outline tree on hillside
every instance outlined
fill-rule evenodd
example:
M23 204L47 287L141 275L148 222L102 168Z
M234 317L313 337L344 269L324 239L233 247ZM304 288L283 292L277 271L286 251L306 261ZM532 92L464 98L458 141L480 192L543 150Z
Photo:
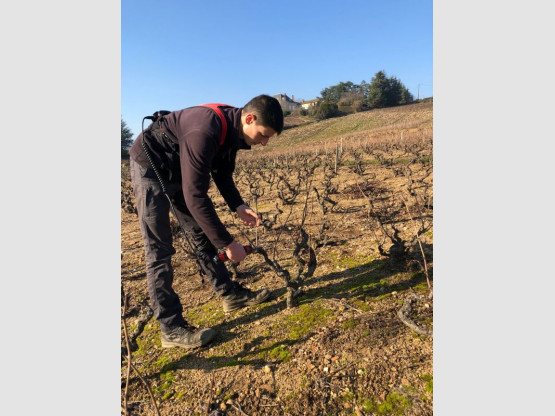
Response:
M368 94L367 101L370 108L380 108L389 106L390 99L389 84L388 80L384 71L378 71L372 79L368 89Z
M321 91L321 101L337 105L348 112L357 111L362 111L367 110L366 98L368 89L368 85L364 80L359 84L355 84L350 81L340 83L326 88Z
M350 81L345 82L340 82L339 84L332 86L326 88L321 91L321 96L322 100L337 104L341 102L346 102L350 104L354 101L358 99L364 99L366 91L366 84L364 80L360 85L354 83Z
M127 149L131 146L133 142L132 138L133 134L123 119L121 119L121 156L125 158L128 154Z
M413 96L405 86L401 84L399 88L401 89L401 99L400 104L408 104L413 102L414 101L414 97Z
M384 108L409 103L413 101L413 96L403 84L396 77L387 77L385 71L382 70L377 72L372 79L368 88L367 103L369 108Z
M325 100L321 102L312 110L311 115L318 120L323 120L329 118L335 117L339 115L338 105L335 103L328 100Z
M337 104L341 98L341 95L346 92L350 92L353 88L354 84L349 81L347 82L340 82L339 84L332 86L326 88L321 91L321 98L326 101Z

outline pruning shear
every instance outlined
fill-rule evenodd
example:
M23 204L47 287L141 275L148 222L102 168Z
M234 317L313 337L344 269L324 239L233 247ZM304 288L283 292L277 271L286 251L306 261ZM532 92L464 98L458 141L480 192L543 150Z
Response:
M215 257L214 255L213 262L215 263L219 263L224 262L229 260L228 256L223 252L219 252ZM250 253L256 252L256 249L251 245L244 245L243 247L247 255L252 254Z

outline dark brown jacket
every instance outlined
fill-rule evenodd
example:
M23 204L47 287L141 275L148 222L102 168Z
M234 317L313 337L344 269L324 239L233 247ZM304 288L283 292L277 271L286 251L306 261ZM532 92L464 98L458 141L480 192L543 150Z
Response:
M222 108L228 126L224 144L219 146L221 135L221 122L217 114L211 109L203 107L193 107L172 112L150 126L151 132L145 129L145 143L157 168L166 181L181 182L186 205L193 217L216 248L220 249L231 243L233 239L219 218L212 202L207 193L209 188L211 176L229 208L233 211L244 202L236 187L232 177L235 166L236 153L240 149L251 149L239 136L241 125L241 108ZM137 137L129 151L131 158L144 167L151 167L142 146L142 133Z

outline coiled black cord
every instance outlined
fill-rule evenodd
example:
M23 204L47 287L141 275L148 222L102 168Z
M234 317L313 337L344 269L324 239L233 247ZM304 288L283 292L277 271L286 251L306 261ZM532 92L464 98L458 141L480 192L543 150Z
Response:
M171 198L168 193L166 188L165 183L162 177L158 171L152 159L150 152L147 147L144 140L144 120L147 119L154 120L154 117L150 116L145 116L142 121L142 131L141 144L144 150L148 160L161 186L162 190L164 194L168 200L173 214L177 221L180 228L184 235L188 245L195 258L197 265L198 265L201 278L201 282L204 286L204 280L203 276L206 275L205 271L203 269L198 255L193 244L191 242L189 238L189 234L184 228L178 215L177 214Z
M168 195L163 179L156 168L151 157L149 150L148 150L144 140L144 129L142 125L142 138L141 143L146 155L149 162L161 186L163 192L170 201L170 205L171 204L171 200ZM144 117L143 119L143 124L144 122Z

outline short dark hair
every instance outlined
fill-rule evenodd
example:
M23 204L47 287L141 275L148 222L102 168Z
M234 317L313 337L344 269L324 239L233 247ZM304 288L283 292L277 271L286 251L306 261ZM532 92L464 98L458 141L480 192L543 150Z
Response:
M260 124L266 127L270 127L275 130L278 135L282 132L284 124L284 118L282 109L280 103L276 98L263 94L251 99L243 108L243 113L254 112L258 117Z

